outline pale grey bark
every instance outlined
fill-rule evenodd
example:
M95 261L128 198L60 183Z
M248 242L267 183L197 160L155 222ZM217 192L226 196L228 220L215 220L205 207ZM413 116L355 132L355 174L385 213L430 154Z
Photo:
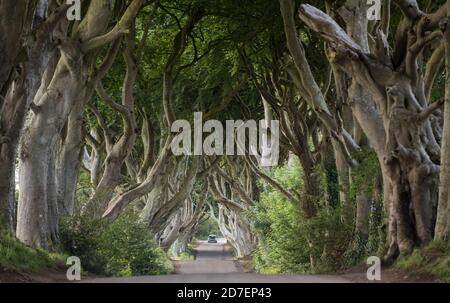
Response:
M435 233L435 238L441 240L450 240L450 157L450 26L449 19L447 19L444 33L445 43L446 80L445 87L445 97L444 120L444 126L442 138L441 165L439 192L439 200L437 218ZM450 18L450 0L447 3L447 18Z
M352 166L353 162L351 154L357 146L347 132L335 119L331 112L321 91L320 88L315 80L308 62L306 58L304 48L297 36L297 32L295 24L294 13L294 5L292 0L280 0L280 8L283 19L286 38L287 42L287 46L294 62L297 72L296 76L291 73L291 77L299 90L306 93L305 98L311 108L326 128L332 134L332 138L336 141L336 146L345 157L347 162ZM297 77L301 81L295 81Z
M123 83L122 94L122 104L117 103L108 95L101 82L97 86L98 93L105 103L122 115L123 125L123 132L119 140L114 143L108 142L106 159L103 174L99 181L93 194L87 203L84 208L84 213L88 212L94 216L99 217L106 207L107 204L111 199L117 186L121 183L122 179L121 169L129 156L135 143L137 129L134 105L133 87L137 77L137 68L134 56L131 54L134 50L134 35L129 35L126 41L126 48L124 52L124 57L126 64L126 75ZM108 131L104 130L106 138Z
M242 258L250 255L254 249L256 244L256 239L252 232L248 223L243 220L242 216L232 210L228 209L223 205L219 203L219 211L218 215L216 219L218 223L220 230L222 234L227 240L233 248L235 252L235 256L238 258Z
M86 134L86 142L91 148L90 153L85 146L85 155L84 159L88 162L84 165L90 173L90 177L91 183L95 188L97 186L101 176L101 168L104 158L105 140L101 138L97 129L91 129L90 133Z
M106 210L103 214L104 218L115 219L126 206L133 201L142 197L150 193L155 187L155 180L163 174L172 155L170 145L174 136L171 132L169 134L161 137L162 142L158 156L152 167L147 170L145 179L135 187L115 197L110 201ZM195 8L191 13L185 24L173 39L172 47L164 68L163 77L163 103L165 123L165 127L169 130L175 118L175 114L172 107L173 79L176 66L187 46L188 40L188 35L190 34L197 22L199 22L203 16L204 12L201 8Z
M72 101L76 99L78 92L82 89L81 82L78 78L81 73L81 65L76 58L66 64L65 59L61 58L56 70L52 81L48 87L45 94L38 100L30 122L22 139L19 174L20 190L18 213L17 237L27 245L47 248L48 224L47 212L49 200L50 190L55 188L48 188L47 180L52 173L48 170L54 168L51 162L54 158L50 157L56 148L58 135L64 124L64 117L68 116ZM66 83L73 83L68 87Z
M300 5L300 17L309 27L318 32L333 45L334 54L329 58L339 65L360 85L364 87L370 92L376 107L375 111L366 107L364 115L357 109L354 113L370 142L374 147L380 161L383 175L385 191L385 206L388 212L388 235L385 259L391 261L398 252L409 254L415 245L424 245L430 241L432 232L432 210L433 202L432 193L435 189L439 167L434 161L439 151L428 120L429 116L440 104L428 105L423 88L423 78L417 67L417 57L421 54L423 47L439 36L435 33L429 35L424 31L435 29L441 17L441 9L425 17L423 13L410 10L402 6L403 2L397 1L405 11L405 16L410 22L408 26L399 28L399 35L410 33L413 28L417 39L408 39L407 51L401 43L391 62L402 63L405 68L398 70L398 65L383 65L378 60L390 55L386 53L381 57L371 57L328 16L319 10L309 5ZM375 134L369 126L382 118L386 137L381 137L382 132ZM383 43L386 39L378 39L378 43ZM361 100L360 104L354 106L362 106L365 102ZM414 237L415 233L418 237L418 242Z
M62 216L72 214L74 206L76 189L81 166L81 160L84 144L84 139L82 126L83 122L84 102L77 102L70 114L66 125L64 128L60 144L59 153L56 160L57 161L56 166L57 198L59 210L59 216Z
M211 216L215 219L219 226L221 232L233 248L237 257L240 258L247 256L252 252L256 245L257 240L251 230L250 225L244 215L244 211L248 209L254 205L254 195L253 184L249 181L256 175L252 169L247 169L245 163L240 163L238 159L227 158L227 171L223 171L218 167L208 176L209 184L209 191L213 199L218 204L218 214L215 215L213 206L209 204Z
M0 229L4 228L9 231L14 231L15 227L15 170L16 152L20 134L21 127L25 114L25 107L26 99L25 92L23 88L23 79L12 83L2 105L0 125L1 134L0 151ZM22 108L22 111L16 111L14 116L14 112L10 112L14 108ZM12 122L10 117L14 118Z
M346 30L348 34L361 48L364 52L369 52L368 29L368 21L366 17L367 6L364 2L348 0L346 4L339 9L340 14L344 20L347 26ZM357 189L355 200L356 204L355 223L355 236L359 243L364 243L368 240L369 228L369 218L371 202L371 198L366 189ZM368 102L373 103L371 96L364 92L364 88L353 78L348 89L348 99L350 104L359 103L362 98ZM359 124L358 120L352 116L345 118L350 121L356 120L352 126L356 143L361 147L367 145L365 135ZM346 190L350 193L350 186ZM389 6L389 3L384 4ZM347 207L347 212L350 210ZM353 219L351 215L350 213L350 218ZM342 186L340 182L340 188Z
M5 228L10 231L15 231L15 167L18 145L26 115L33 98L41 82L41 78L45 77L44 71L53 55L55 46L49 40L48 34L54 27L55 16L50 17L44 22L44 16L48 11L36 9L37 1L3 1L0 5L0 79L0 193L0 228ZM46 26L47 30L40 30L36 35L35 41L25 46L22 45L23 37L28 34L38 31L41 26ZM28 58L16 57L20 52L26 53ZM48 5L48 1L40 0L39 6Z
M190 161L188 168L182 179L179 179L176 183L180 184L175 190L174 194L164 203L156 211L150 223L150 228L156 228L163 225L164 223L168 221L180 206L180 204L187 199L193 189L194 183L195 183L201 159L197 156L194 156Z
M117 24L114 31L105 34L113 8L109 2L99 1L91 2L85 16L78 26L74 31L74 37L67 37L67 20L63 18L54 36L61 42L59 47L61 55L48 86L42 86L41 94L38 92L32 105L33 113L22 140L20 159L20 190L18 210L17 237L26 244L33 247L48 247L48 240L50 236L48 212L49 203L54 194L48 191L57 188L47 183L50 177L54 172L48 170L54 168L51 153L55 150L58 137L74 105L78 101L79 93L84 90L86 77L89 69L95 61L96 57L94 51L122 34L137 13L143 1L139 0L133 0Z
M33 3L35 1L19 0L5 0L0 3L0 96L4 96L6 92L5 84L7 83L11 76L12 69L17 64L16 60L21 48L21 41L23 34L29 9L32 9ZM0 105L4 102L0 99Z

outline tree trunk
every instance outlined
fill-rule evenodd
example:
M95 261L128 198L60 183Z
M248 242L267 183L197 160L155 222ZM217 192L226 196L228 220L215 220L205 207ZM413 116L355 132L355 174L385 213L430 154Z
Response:
M16 59L21 49L21 40L28 11L32 1L24 0L2 0L0 3L0 96L4 96L6 91L5 85L11 77L11 72L16 63ZM0 100L0 105L2 104L2 100Z
M368 33L368 22L366 15L367 5L361 2L353 1L347 1L346 4L339 9L339 13L346 23L347 28L347 32L352 39L360 46L363 51L369 52ZM355 228L355 240L357 245L365 244L368 240L369 228L369 218L371 202L371 198L368 194L365 189L354 189L357 191L355 198L356 207ZM371 96L364 93L364 88L353 78L347 92L349 102L352 104L364 98L369 101ZM362 147L367 145L367 141L364 133L357 120L353 115L345 119L353 122L351 126L353 130L353 135L357 144ZM351 211L353 211L353 207L350 207ZM350 185L348 190L350 193Z
M46 92L35 106L34 112L30 122L23 136L20 157L19 179L20 189L17 229L17 237L28 246L48 248L49 225L48 217L49 199L56 188L47 183L49 179L54 173L48 170L54 169L52 155L57 145L57 140L65 119L68 115L73 102L82 88L79 77L82 73L78 66L82 64L73 64L69 69L64 62L64 59L60 59L51 82Z
M160 247L167 253L170 248L172 245L177 239L179 235L179 230L181 226L181 221L180 214L178 214L174 216L172 220L168 221L169 223L161 235L159 243L160 243Z
M432 213L434 192L440 167L434 162L439 152L428 118L440 104L429 105L425 95L423 78L418 68L418 60L425 46L438 36L436 33L426 36L426 32L437 26L440 14L418 18L415 13L405 9L405 16L409 21L408 26L399 28L400 36L414 33L414 39L408 39L406 47L400 43L392 60L384 60L390 57L386 40L380 32L378 38L377 54L371 56L349 37L334 20L319 10L309 5L300 5L300 17L308 26L322 34L324 38L339 45L334 47L330 59L348 73L354 80L371 94L374 104L360 108L368 100L355 100L354 113L378 156L382 170L385 189L385 204L388 211L388 232L386 261L392 261L398 253L410 254L415 246L428 244L432 237ZM379 126L370 127L381 118L383 122L385 137L378 130Z
M369 234L369 219L371 203L371 198L366 192L362 192L357 194L356 199L356 218L355 235L356 239L357 239L363 243L367 242Z
M450 240L450 187L449 189L450 182L450 26L449 19L447 19L446 27L444 33L445 40L446 64L446 75L445 96L444 121L441 149L441 167L439 193L439 201L436 226L435 231L435 238L439 240ZM450 18L450 2L447 5L447 17Z
M39 11L35 14L34 10L36 5L36 1L15 1L5 0L0 3L0 123L0 229L5 229L11 232L15 230L16 211L15 194L15 177L17 149L26 115L31 101L39 86L43 72L52 54L51 47L42 47L45 42L38 37L35 43L22 48L21 42L22 36L32 30L30 21L25 18L34 19L34 27L39 26L43 18ZM28 62L22 62L24 58L16 58L22 49L28 54Z
M18 143L23 122L25 115L27 99L23 87L23 78L22 81L13 82L7 94L2 107L0 125L0 202L0 229L4 229L11 232L15 231L15 214L16 210L15 195L15 165Z
M57 202L59 209L59 216L69 215L73 212L75 196L81 164L81 160L84 144L83 127L83 115L85 102L79 101L74 107L70 114L61 139L61 145L57 159L56 175L57 189Z
M47 183L55 171L48 171L55 168L55 164L49 162L55 160L51 155L56 147L57 141L73 107L79 99L79 93L84 91L89 70L95 62L97 49L117 39L127 28L141 7L143 0L133 0L126 9L121 18L113 29L105 34L114 8L108 1L94 1L90 2L86 15L73 31L73 38L67 35L69 21L65 17L61 19L54 34L60 41L59 49L62 56L57 64L48 86L41 86L41 94L37 94L32 105L33 113L22 140L22 147L20 155L20 190L18 211L17 236L24 243L33 247L47 247L50 234L48 210L55 193L49 191L57 190L55 185ZM52 33L47 33L50 37Z

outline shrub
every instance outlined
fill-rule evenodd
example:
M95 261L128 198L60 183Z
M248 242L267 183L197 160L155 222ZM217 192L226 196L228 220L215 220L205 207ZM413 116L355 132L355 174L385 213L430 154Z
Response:
M358 194L364 194L372 199L368 225L369 229L367 237L362 237L355 231L352 242L345 254L345 267L350 267L360 263L369 256L376 255L381 255L384 245L385 238L384 229L384 213L381 193L376 194L375 189L381 185L377 184L381 181L381 171L378 159L374 151L369 147L365 146L355 155L359 164L351 169L351 178L350 195L353 211L356 212L356 198Z
M138 223L137 217L133 214L125 214L108 226L102 234L99 242L100 250L100 255L106 260L106 273L114 275L124 276L133 275L160 275L169 273L172 269L171 263L165 254L155 243L154 238L143 224Z
M341 267L343 255L351 238L351 227L345 226L342 222L340 208L336 206L331 206L323 200L327 198L325 190L316 215L313 219L305 220L298 205L294 205L280 193L272 188L262 186L260 200L248 214L249 219L252 223L252 227L258 235L259 242L253 257L255 270L261 273L307 273L328 271ZM270 175L286 188L299 190L302 186L302 172L297 162L293 167L283 166L273 170Z
M61 229L61 241L63 248L69 253L80 258L83 269L93 273L120 276L166 274L172 270L170 261L161 249L157 247L151 234L147 228L138 222L138 217L131 212L127 212L113 222L109 223L103 220L97 220L85 216L81 216L79 213L64 220Z
M60 230L60 238L62 249L71 255L76 256L80 258L83 270L98 274L104 274L107 261L100 253L100 245L99 241L106 226L106 222L99 220L93 219L87 216L81 216L80 211L76 211L74 215L64 218L61 223Z

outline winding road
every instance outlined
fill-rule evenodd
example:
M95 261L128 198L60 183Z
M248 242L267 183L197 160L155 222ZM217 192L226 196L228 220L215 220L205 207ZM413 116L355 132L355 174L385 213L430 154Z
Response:
M226 248L226 241L223 239L219 239L218 243L209 243L201 240L196 248L196 259L192 261L175 261L175 273L170 275L156 276L147 276L108 278L101 278L81 281L87 283L348 283L352 282L339 276L317 275L264 275L243 272L233 259L232 252Z

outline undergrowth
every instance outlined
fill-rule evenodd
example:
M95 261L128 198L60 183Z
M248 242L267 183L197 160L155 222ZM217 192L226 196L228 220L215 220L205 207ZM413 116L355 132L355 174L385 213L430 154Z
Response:
M53 253L38 249L33 249L28 247L6 232L0 232L0 269L14 271L22 273L32 273L47 268L54 268L65 263L66 256L58 253Z
M416 249L410 256L400 256L394 266L397 268L414 272L430 274L439 280L445 282L450 282L450 242L440 241L434 241L424 249Z

